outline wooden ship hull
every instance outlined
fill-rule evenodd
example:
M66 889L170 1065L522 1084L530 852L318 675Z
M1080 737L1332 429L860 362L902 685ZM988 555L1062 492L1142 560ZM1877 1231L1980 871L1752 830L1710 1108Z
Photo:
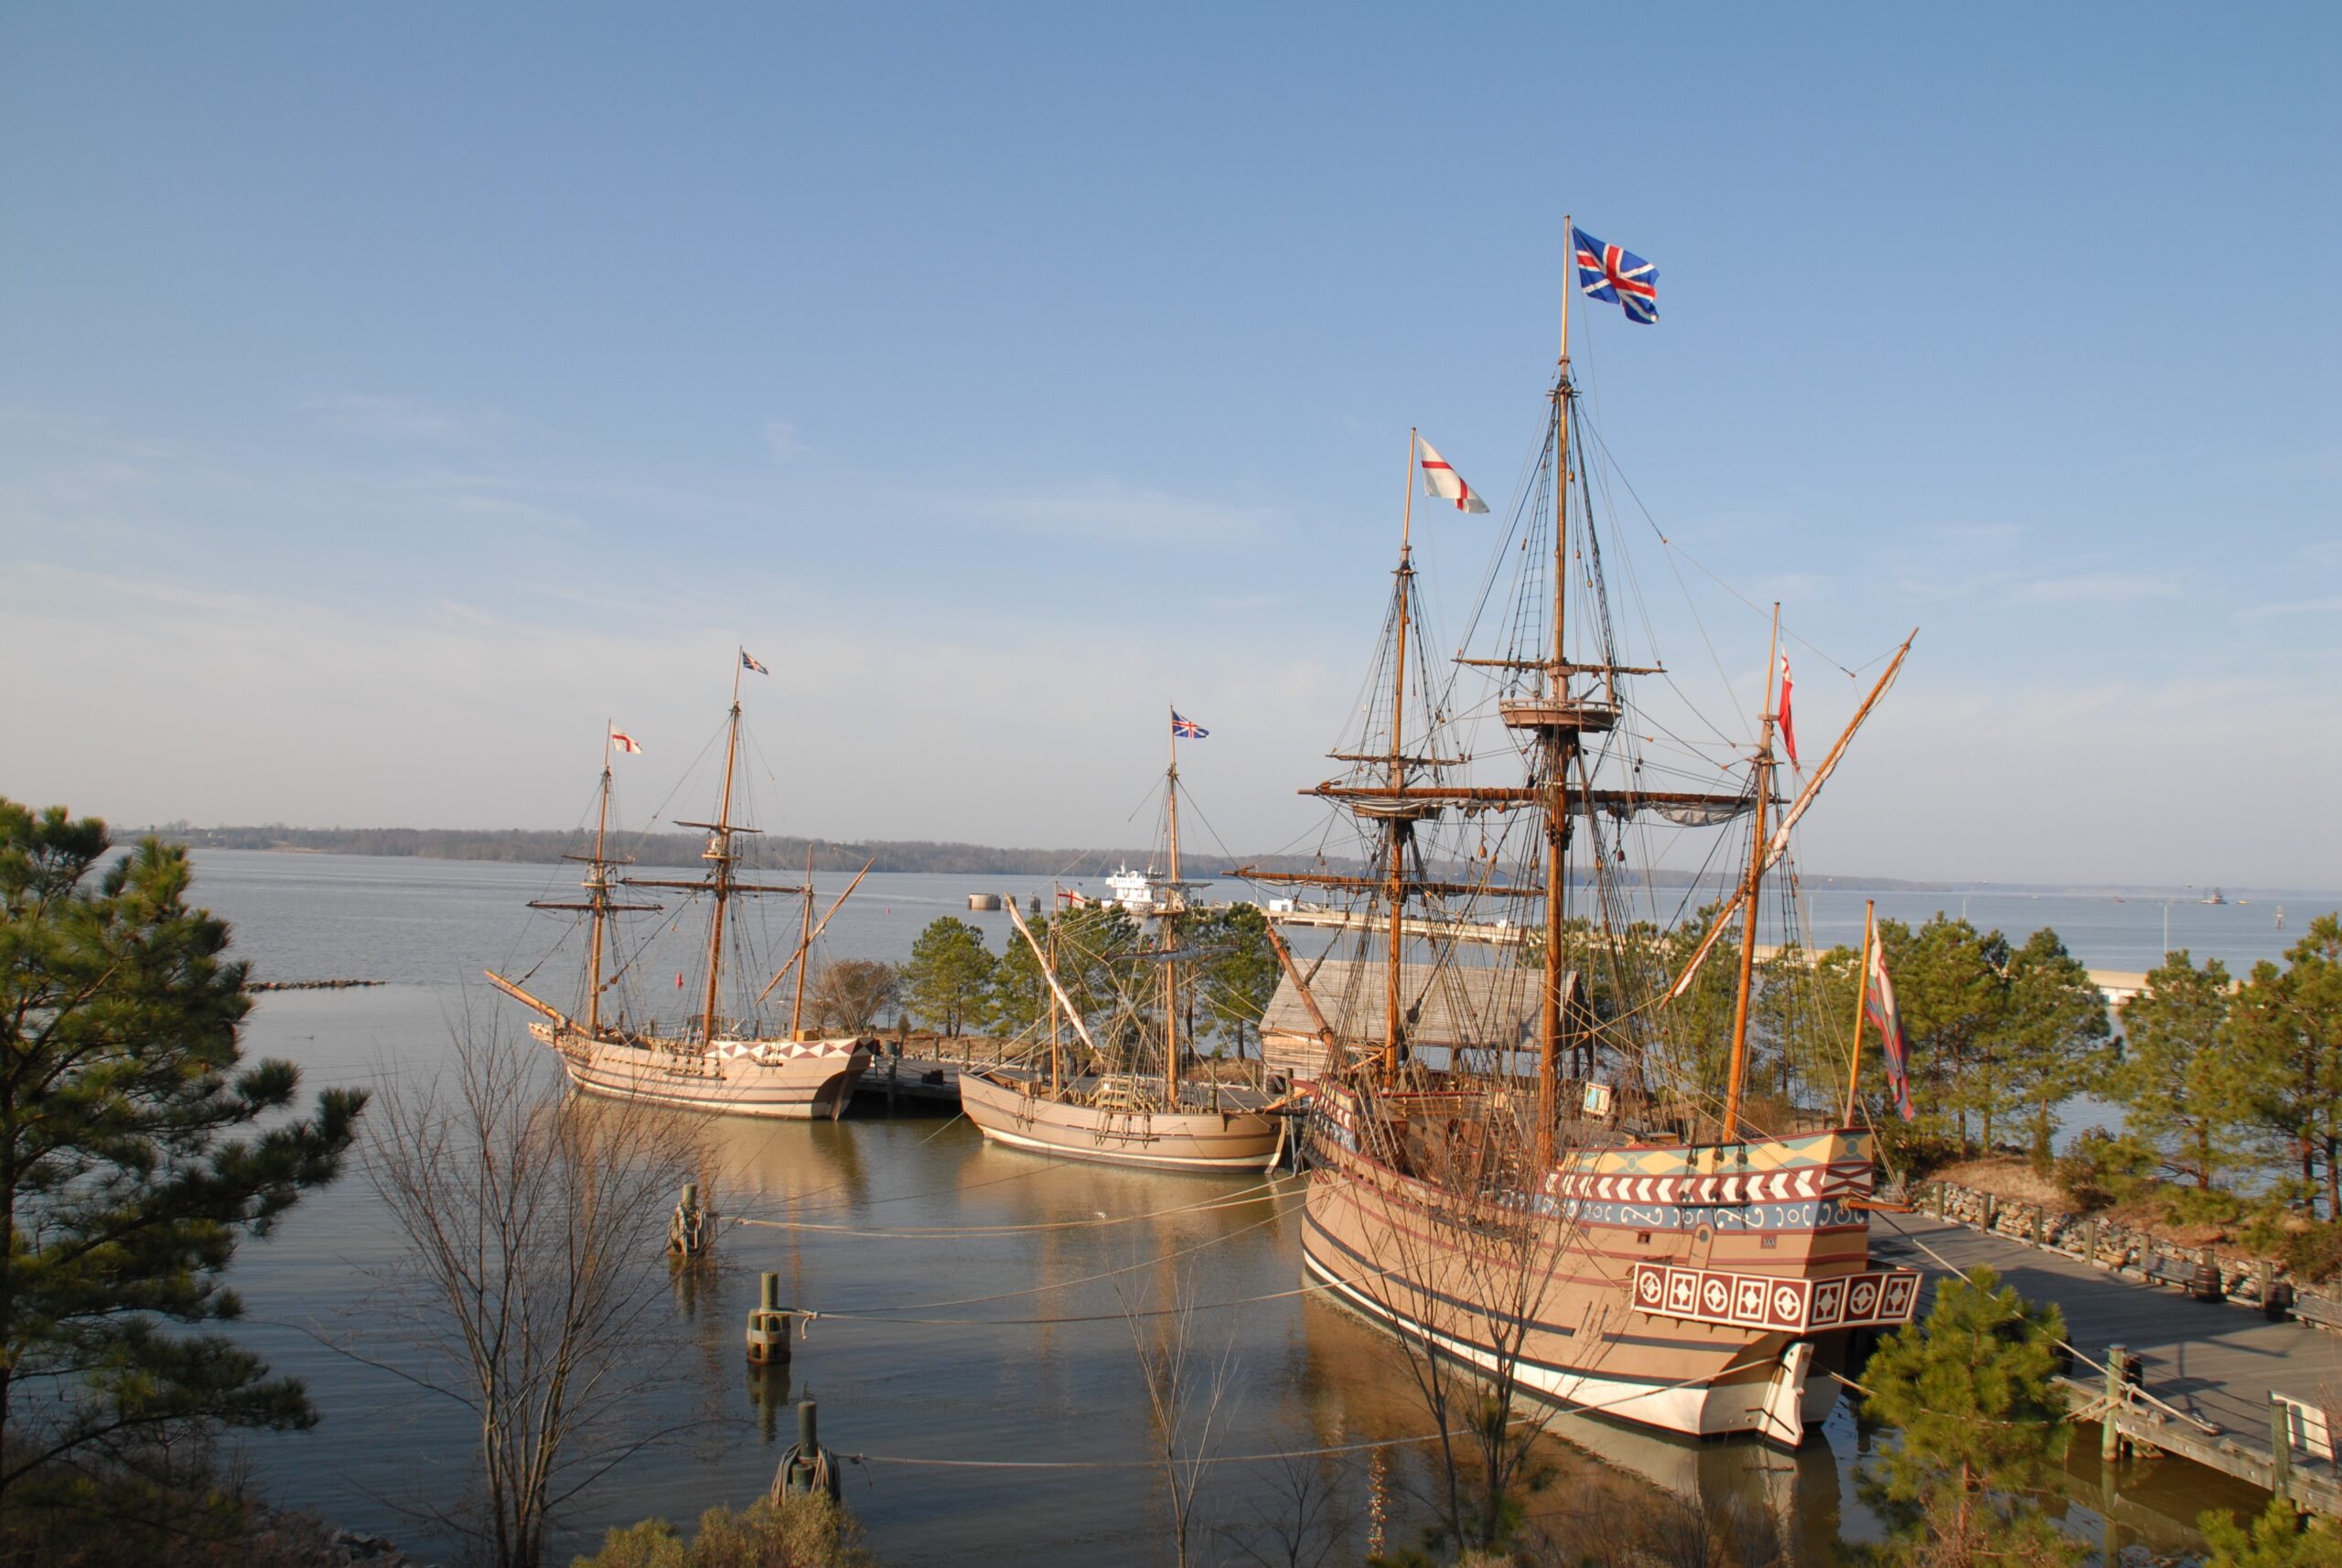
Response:
M1281 1156L1285 1119L1280 1113L1230 1104L1216 1110L1186 1102L1176 1111L1136 1105L1123 1108L1049 1096L1037 1073L1007 1069L962 1071L959 1079L963 1111L986 1139L1008 1146L1062 1157L1159 1169L1249 1171L1271 1168ZM1101 1079L1084 1078L1070 1086L1075 1093L1094 1095Z
M1583 1148L1559 1157L1532 1211L1513 1197L1472 1197L1461 1184L1426 1179L1405 1169L1423 1149L1418 1128L1452 1127L1476 1094L1387 1095L1379 1130L1361 1140L1358 1102L1343 1090L1327 1090L1312 1104L1305 1146L1311 1164L1303 1235L1305 1268L1335 1299L1432 1352L1494 1372L1509 1360L1520 1386L1546 1403L1686 1437L1750 1434L1789 1449L1835 1405L1847 1343L1855 1328L1909 1322L1919 1294L1916 1273L1869 1267L1866 1215L1849 1202L1870 1190L1870 1134L1847 1130L1722 1145Z
M530 1034L557 1050L567 1076L581 1090L602 1096L733 1115L787 1120L837 1119L850 1100L854 1085L873 1060L872 1041L847 1037L799 1040L719 1040L711 1050L693 1043L594 1039L575 1029L532 1021Z

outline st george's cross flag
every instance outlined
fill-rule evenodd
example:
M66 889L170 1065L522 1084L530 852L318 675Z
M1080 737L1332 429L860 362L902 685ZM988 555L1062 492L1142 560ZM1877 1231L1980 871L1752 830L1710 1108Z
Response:
M1907 1122L1916 1119L1908 1075L1908 1045L1900 1022L1895 993L1884 960L1883 945L1879 942L1874 913L1868 941L1870 955L1864 1005L1865 1016L1880 1034L1886 1073L1896 1111Z
M1489 510L1474 490L1429 443L1417 435L1416 440L1426 497L1450 500L1460 512L1485 513Z
M619 730L613 724L609 733L611 742L618 751L628 754L639 754L642 748L631 736Z
M1174 738L1199 739L1208 737L1209 732L1198 724L1181 715L1174 709L1171 714L1171 728Z
M1778 723L1788 757L1792 765L1797 765L1799 760L1792 720L1791 697L1792 682L1789 660L1785 652L1780 657Z
M769 670L742 649L740 653L741 664L744 669L761 674L769 674Z
M1655 287L1658 276L1656 266L1616 245L1606 245L1577 228L1573 232L1582 288L1590 298L1620 305L1628 320L1650 325L1657 319Z

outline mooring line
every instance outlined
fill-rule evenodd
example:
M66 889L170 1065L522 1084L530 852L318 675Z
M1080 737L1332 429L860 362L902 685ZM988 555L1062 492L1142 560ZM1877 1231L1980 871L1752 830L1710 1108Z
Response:
M1104 1228L1183 1214L1209 1212L1258 1201L1259 1196L1286 1183L1289 1178L1279 1177L1237 1191L1194 1203L1134 1214L1019 1224L880 1229L739 1216L736 1223L772 1229L870 1239L939 1240Z
M856 1313L888 1313L924 1311L967 1305L978 1305L1079 1287L1125 1273L1140 1271L1218 1245L1283 1220L1287 1214L1282 1212L1181 1249L1157 1255L1123 1267L1072 1279L989 1295L889 1306L882 1305L854 1309Z

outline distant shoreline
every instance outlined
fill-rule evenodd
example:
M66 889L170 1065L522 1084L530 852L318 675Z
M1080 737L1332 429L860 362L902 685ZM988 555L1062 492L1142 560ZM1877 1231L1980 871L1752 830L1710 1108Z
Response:
M581 839L575 832L523 829L485 830L385 828L314 829L273 825L200 828L177 822L155 827L118 830L124 840L150 834L189 847L289 854L338 854L377 858L544 864L577 852ZM835 841L777 836L755 840L746 863L768 868L803 868L809 848L817 871L855 873L875 857L876 872L927 875L1104 876L1123 865L1144 866L1152 856L1146 849L1086 850L1004 847L937 841ZM2206 889L2114 884L2060 884L1912 879L1808 875L1806 886L1975 895L2036 895L2199 902ZM654 832L619 839L618 852L647 863L694 863L704 841L696 833ZM2229 902L2333 897L2331 890L2237 886L2229 886ZM1273 870L1296 870L1318 864L1311 855L1235 856L1234 861ZM1694 885L1689 873L1660 871L1649 878L1654 886L1678 887ZM1230 867L1210 865L1205 874L1214 875ZM1722 889L1725 879L1705 878Z

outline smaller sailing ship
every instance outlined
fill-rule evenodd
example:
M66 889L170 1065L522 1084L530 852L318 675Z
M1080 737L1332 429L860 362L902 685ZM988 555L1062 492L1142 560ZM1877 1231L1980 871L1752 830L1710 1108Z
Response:
M986 1138L1014 1147L1072 1158L1164 1169L1256 1170L1273 1166L1282 1154L1284 1120L1262 1087L1190 1076L1190 1044L1182 1027L1196 952L1180 948L1189 884L1181 881L1178 842L1176 739L1203 733L1173 712L1172 757L1166 775L1166 877L1123 872L1109 882L1114 895L1105 901L1155 923L1155 941L1145 956L1157 968L1159 1072L1150 1072L1100 1047L1061 978L1055 947L1061 920L1052 919L1047 942L1036 938L1010 898L1006 906L1021 937L1031 948L1051 996L1047 1065L963 1070L959 1079L962 1110ZM1069 1074L1059 1021L1070 1026L1089 1057L1089 1067Z
M764 1118L838 1117L876 1048L875 1038L811 1035L802 1027L806 972L812 942L861 877L814 924L810 855L805 886L782 886L738 880L736 836L760 831L732 821L741 717L739 674L764 669L743 651L734 674L722 784L714 821L677 823L708 832L700 878L612 877L612 868L627 863L607 853L612 743L637 749L614 729L607 736L593 853L574 858L586 865L583 902L533 902L532 908L586 913L588 930L582 1005L576 1014L565 1012L494 971L485 972L491 983L541 1015L528 1026L532 1035L556 1051L569 1078L583 1090L615 1098ZM614 947L616 915L656 911L660 906L620 902L618 887L674 890L708 899L704 982L693 1012L669 1028L606 1009L603 998L627 977ZM761 895L800 895L805 898L802 936L795 953L737 1016L723 1014L726 916L733 898ZM793 972L795 982L787 1032L768 1031L756 1012Z

